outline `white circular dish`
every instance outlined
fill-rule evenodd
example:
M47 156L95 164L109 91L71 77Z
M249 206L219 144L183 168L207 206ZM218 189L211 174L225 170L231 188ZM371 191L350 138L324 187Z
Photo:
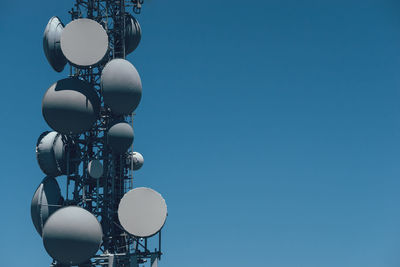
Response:
M63 30L60 38L62 52L69 62L76 67L88 68L97 64L106 56L109 46L107 33L101 25L95 21L90 19L83 18L74 20L67 25Z
M149 237L159 232L165 223L167 216L167 206L162 196L157 192L150 188L140 187L129 191L124 195L119 204L118 211L118 217L121 224L124 229L131 234L138 237Z
M96 217L88 211L82 208L75 206L69 206L56 210L47 220L43 229L43 240L44 246L49 255L60 263L70 265L77 265L90 259L98 250L101 244L103 235L101 226Z

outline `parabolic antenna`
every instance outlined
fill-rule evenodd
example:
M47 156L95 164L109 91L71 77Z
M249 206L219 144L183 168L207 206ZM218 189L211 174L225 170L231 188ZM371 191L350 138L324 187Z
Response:
M126 54L128 54L134 51L138 46L141 39L141 29L140 25L136 19L132 16L131 17L130 15L126 17L125 40L125 50Z
M54 132L47 132L42 133L38 139L36 147L36 154L39 166L44 173L48 175L53 177L58 176L63 174L67 174L67 162L68 158L66 150L67 147L62 138L61 134ZM73 173L76 168L76 163L70 161L69 169L69 173ZM69 158L75 157L76 150L70 147Z
M121 154L127 151L132 144L134 137L134 133L132 128L128 123L124 122L117 122L111 126L107 132L107 140L109 145L112 150L112 152L117 154Z
M91 160L88 164L88 173L92 178L99 179L103 174L103 166L100 160L94 159L95 160Z
M124 195L119 204L118 211L118 217L120 222L124 229L133 235L139 237L148 237L153 235L160 231L164 224L167 216L167 207L164 199L160 194L152 189L142 187L131 190Z
M123 115L127 115L132 113L136 109L140 102L142 93L142 86L140 77L136 69L129 61L122 59L114 59L108 62L102 71L101 78L101 86L105 104L109 106L114 114Z
M101 61L105 57L108 50L108 37L106 32L102 26L94 20L83 18L74 20L67 25L62 32L61 37L61 50L64 55L71 64L77 67L87 68L95 65Z
M54 132L43 132L38 139L36 147L36 154L39 166L44 173L51 176L56 176L61 175L61 169L59 164L60 162L56 160L54 152L54 146L56 138L59 134L53 131Z
M42 111L44 118L50 127L56 131L65 134L78 134L88 130L92 127L99 114L100 106L100 101L93 87L88 83L77 78L67 78L58 81L49 87L42 100Z
M32 221L39 235L42 235L43 226L50 215L56 211L60 206L61 198L61 194L59 186L57 182L54 178L50 177L46 177L41 183L35 192L31 202L31 215Z
M60 43L61 34L63 30L64 26L58 17L54 16L49 21L45 29L43 39L43 47L45 55L48 61L54 70L60 73L64 68L67 62L67 60L63 54L61 50Z
M91 258L98 250L102 241L102 228L94 215L82 208L75 206L70 206L59 209L49 217L43 228L43 241L45 249L52 258L63 264L76 265L84 262Z
M128 163L130 167L131 170L138 170L142 167L144 163L144 159L142 155L138 152L131 152L128 157Z

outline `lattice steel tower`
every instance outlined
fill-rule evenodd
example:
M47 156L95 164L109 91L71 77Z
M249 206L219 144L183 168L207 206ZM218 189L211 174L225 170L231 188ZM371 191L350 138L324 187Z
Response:
M42 236L45 249L53 259L51 266L81 266L136 267L142 264L156 266L161 257L161 231L167 216L167 208L164 200L160 194L149 188L133 188L133 172L141 168L143 164L142 154L133 151L133 125L134 111L140 102L142 94L142 86L140 77L136 69L125 57L136 49L141 39L141 30L139 22L127 11L131 10L136 14L140 13L143 0L120 1L102 0L76 0L74 6L69 12L72 20L65 27L58 17L51 18L44 32L43 45L45 54L54 71L61 72L67 64L71 67L69 77L58 81L49 87L44 95L42 103L42 113L45 120L52 130L42 133L37 142L36 153L39 166L46 175L34 194L31 205L32 220L37 231ZM59 186L60 181L66 181L61 190Z

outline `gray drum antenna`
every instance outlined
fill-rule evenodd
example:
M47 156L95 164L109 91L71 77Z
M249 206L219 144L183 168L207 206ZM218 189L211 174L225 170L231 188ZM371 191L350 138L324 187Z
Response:
M39 184L31 203L31 213L34 226L43 239L44 247L53 260L50 266L80 266L137 267L141 264L147 262L156 267L161 259L161 231L165 224L167 216L167 206L163 197L153 189L142 187L134 187L133 174L143 166L144 160L142 154L133 150L134 138L134 111L140 103L142 92L141 78L134 65L125 59L127 54L134 53L140 42L142 33L138 20L131 13L140 14L144 0L111 1L107 0L75 0L73 8L69 12L72 21L62 23L58 17L52 17L45 29L43 43L45 55L51 67L58 72L69 71L69 75L57 81L49 81L48 87L43 89L42 114L50 130L41 134L37 142L36 153L39 166L46 176ZM65 181L66 185L59 187L60 182ZM59 180L63 175L66 180Z

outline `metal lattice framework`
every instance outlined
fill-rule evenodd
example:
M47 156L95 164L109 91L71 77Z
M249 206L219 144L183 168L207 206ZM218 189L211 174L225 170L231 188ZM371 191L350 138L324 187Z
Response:
M129 165L128 157L130 152L118 155L112 154L107 145L106 132L112 122L117 119L126 121L133 125L134 114L127 116L122 115L117 117L104 105L100 87L100 75L107 61L103 61L95 67L85 68L70 67L70 76L82 79L90 83L95 89L101 100L101 109L99 118L91 130L82 134L68 135L63 135L63 140L68 145L66 150L68 154L66 186L66 192L63 206L77 205L86 209L96 216L101 224L103 231L103 241L98 254L86 263L78 266L136 266L147 261L152 263L161 257L161 231L154 236L151 249L147 238L138 238L131 235L123 229L119 222L117 212L119 203L123 195L133 188L133 171ZM107 60L118 58L125 58L126 54L125 47L125 31L127 19L131 16L127 10L132 10L136 14L140 13L143 0L124 1L98 0L76 0L74 7L69 11L72 20L83 18L89 18L101 24L107 32L109 39L109 50ZM90 160L95 158L103 161L103 175L101 179L92 179L86 171ZM70 171L72 164L79 164L79 168ZM62 266L54 260L51 266Z

